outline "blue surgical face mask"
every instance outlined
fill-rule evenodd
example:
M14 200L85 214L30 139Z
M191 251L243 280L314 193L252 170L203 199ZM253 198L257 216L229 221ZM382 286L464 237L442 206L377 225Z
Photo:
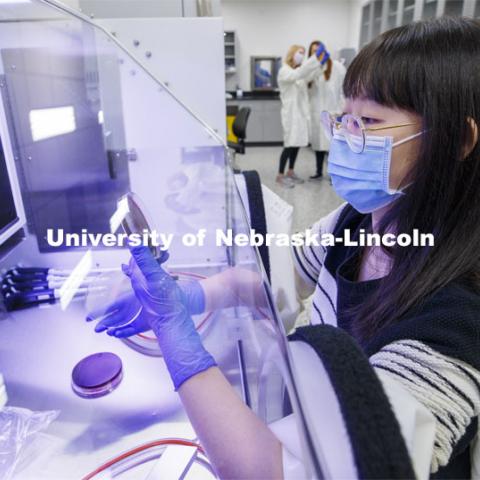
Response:
M333 186L337 194L350 204L361 213L369 213L388 205L402 195L403 191L390 189L389 182L392 148L420 136L423 132L417 133L399 141L393 143L393 137L387 136L366 136L364 149L362 153L355 153L350 149L342 132L336 132L331 142L328 160L328 172L331 177Z

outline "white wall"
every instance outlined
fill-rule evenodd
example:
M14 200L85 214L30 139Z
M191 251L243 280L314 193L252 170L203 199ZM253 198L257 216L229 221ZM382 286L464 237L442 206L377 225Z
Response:
M78 9L80 8L79 1L80 0L62 0L61 4L62 3L63 3L72 8Z
M96 18L138 18L161 17L197 17L197 0L76 0L80 5L82 11L88 15L92 15ZM220 16L220 0L209 0L209 4L211 8L212 16Z
M245 90L250 90L250 56L255 55L279 56L284 57L290 45L295 43L308 46L311 40L318 39L324 41L328 49L335 55L340 48L349 47L358 48L360 20L360 0L312 0L308 1L262 0L222 0L222 11L225 30L235 30L237 37L237 74L227 76L227 89L234 89L237 83Z
M350 25L349 32L350 30L349 39L350 46L354 47L358 49L360 38L361 25L362 7L368 0L357 0L350 2L350 13L349 15Z

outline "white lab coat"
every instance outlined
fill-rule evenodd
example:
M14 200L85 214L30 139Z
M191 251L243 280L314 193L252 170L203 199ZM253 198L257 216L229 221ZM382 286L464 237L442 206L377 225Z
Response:
M299 67L294 69L285 63L278 72L278 82L282 106L281 111L281 117L283 130L284 144L285 147L302 147L307 146L309 141L310 113L307 85L316 73L322 71L320 64L316 56L312 56Z
M310 105L310 114L311 118L310 127L310 142L314 151L329 151L329 140L323 131L321 124L320 115L324 109L332 113L341 113L343 110L343 104L344 100L342 86L346 71L344 65L337 61L333 61L331 76L327 82L322 71L316 74L311 86L308 90Z

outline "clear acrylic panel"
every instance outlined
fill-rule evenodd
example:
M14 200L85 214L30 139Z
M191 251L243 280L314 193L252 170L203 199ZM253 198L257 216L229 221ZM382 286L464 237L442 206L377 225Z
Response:
M266 278L257 250L250 246L219 246L217 231L250 234L244 206L240 199L224 142L121 47L112 36L81 15L57 5L53 0L0 3L0 85L3 117L12 146L12 162L18 174L27 221L23 237L0 247L0 269L4 272L19 266L49 269L49 277L38 284L36 295L29 295L38 273L27 272L11 277L15 290L4 290L4 303L10 311L0 313L0 372L4 375L10 405L41 411L57 409L60 413L41 446L42 455L34 455L22 466L20 478L79 478L94 470L104 461L133 446L163 437L196 437L174 390L151 332L121 340L94 332L94 324L84 321L90 310L105 307L129 288L119 268L129 260L128 249L97 246L51 246L61 239L48 231L76 234L104 234L119 230L119 202L127 192L134 192L146 207L150 227L173 237L166 268L181 283L229 272L246 281L240 305L198 315L194 319L205 344L228 379L249 406L264 420L271 423L295 411L305 447L306 464L316 478L322 477L318 460L310 444L291 372L284 330L276 315ZM123 377L108 395L93 399L80 397L72 388L72 369L86 356L110 351L122 359ZM186 247L184 234L196 234L202 228L207 235L202 246ZM186 478L203 478L196 472Z

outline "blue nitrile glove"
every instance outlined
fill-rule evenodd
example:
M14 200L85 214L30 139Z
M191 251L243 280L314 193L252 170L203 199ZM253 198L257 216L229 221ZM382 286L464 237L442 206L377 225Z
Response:
M318 47L315 53L317 58L320 58L321 55L324 54L323 57L320 62L322 66L327 62L330 56L329 52L325 49L325 46L321 43Z
M148 313L142 307L136 296L132 293L128 293L123 295L105 308L100 309L90 312L85 319L89 321L101 319L95 327L95 332L99 333L105 331L108 335L120 338L124 338L150 330Z
M320 43L315 53L316 57L319 58L324 51L325 53L325 47L323 43Z
M320 62L323 67L330 57L330 53L327 51L324 55L321 61Z
M187 307L187 297L175 281L155 260L149 249L143 246L131 247L132 259L128 267L124 269L124 273L130 277L134 292L149 317L150 326L157 337L159 345L176 390L189 378L217 364L212 356L205 350Z
M101 318L95 328L95 332L99 333L105 331L108 335L120 338L124 338L151 330L150 319L151 315L143 309L141 304L134 293L128 293L123 295L105 308L98 309L89 313L86 318L87 322ZM205 311L205 295L203 289L198 281L192 281L180 286L185 296L187 307L191 315L196 315Z

